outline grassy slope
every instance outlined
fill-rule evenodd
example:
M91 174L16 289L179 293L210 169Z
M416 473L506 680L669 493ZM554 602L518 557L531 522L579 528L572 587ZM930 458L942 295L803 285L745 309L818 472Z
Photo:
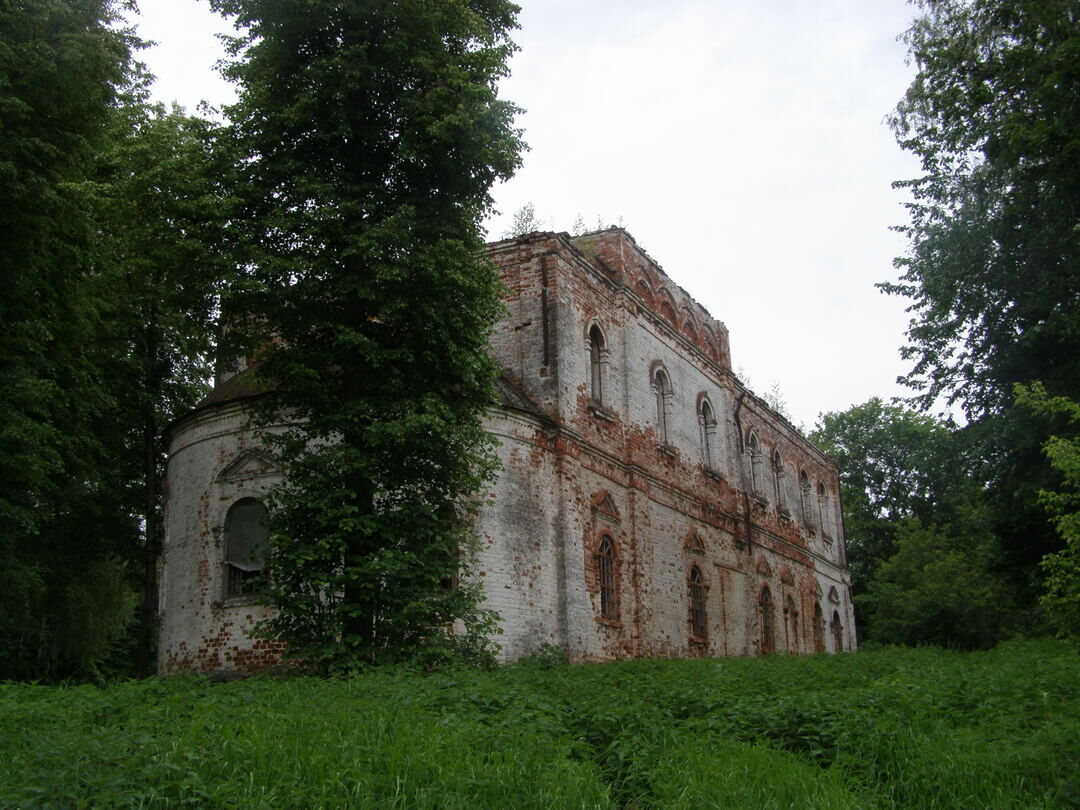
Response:
M658 661L568 667L540 661L487 673L467 671L426 675L387 670L347 681L259 680L221 684L186 678L120 684L104 689L0 685L0 806L401 807L460 808L490 807L979 808L1080 807L1080 657L1075 646L1051 642L1010 643L988 653L956 654L933 649L895 650L832 657Z

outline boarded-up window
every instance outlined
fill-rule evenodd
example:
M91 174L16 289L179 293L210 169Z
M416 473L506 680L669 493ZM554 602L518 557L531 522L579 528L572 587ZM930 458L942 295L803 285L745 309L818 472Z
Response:
M790 595L786 597L785 606L785 622L787 626L788 636L788 651L794 653L799 652L799 635L798 630L799 614L795 606L794 601Z
M759 603L761 626L761 651L763 655L775 651L774 608L770 589L765 585L760 592Z
M834 611L831 623L831 628L834 644L834 652L843 652L843 629L838 611Z
M617 597L614 548L610 537L606 535L600 541L597 553L597 565L599 577L601 616L612 620L617 617Z
M702 574L698 566L694 565L690 569L689 581L690 623L692 637L705 638L707 631L706 600Z
M817 525L815 514L813 495L810 480L805 470L800 472L800 496L804 522L808 529L816 531Z
M780 510L786 512L788 508L786 485L786 475L785 466L779 450L777 448L773 455L773 468L777 501L778 506Z
M755 493L762 494L763 486L762 459L762 453L759 441L756 434L750 432L749 441L749 446L751 461L752 489Z
M823 612L819 604L815 604L814 609L814 649L817 654L825 651L825 628Z
M257 499L245 498L234 503L228 512L225 523L225 535L226 596L234 596L254 592L259 581L264 562L268 538L268 513L266 507Z
M656 430L657 440L664 445L668 442L668 416L670 409L672 396L670 383L664 371L660 369L655 372L654 383L657 415Z

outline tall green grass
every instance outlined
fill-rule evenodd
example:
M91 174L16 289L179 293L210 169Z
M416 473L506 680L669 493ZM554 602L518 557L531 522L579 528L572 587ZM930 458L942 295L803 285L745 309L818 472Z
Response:
M425 675L402 670L380 671L350 680L264 679L225 683L189 678L66 688L0 684L0 807L92 807L649 808L1080 808L1080 663L1075 646L1056 642L1022 642L979 653L895 649L841 656L634 662L566 667L547 658L491 672L455 671Z

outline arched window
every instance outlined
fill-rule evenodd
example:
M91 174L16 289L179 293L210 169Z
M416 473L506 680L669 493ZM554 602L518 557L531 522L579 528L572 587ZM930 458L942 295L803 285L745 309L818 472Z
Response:
M596 557L599 580L600 604L601 616L608 619L615 619L618 614L614 547L610 536L604 535L599 544Z
M753 491L759 494L763 492L762 452L758 438L755 433L751 432L749 438L748 442L750 454L752 487Z
M775 651L774 614L774 609L770 590L767 585L762 587L759 598L759 606L761 626L761 643L760 647L762 655Z
M692 637L704 639L707 633L707 622L705 588L700 568L696 564L691 567L688 580L690 615L690 628Z
M834 644L834 651L838 653L843 651L843 629L838 611L834 611L830 627L832 633Z
M785 622L787 626L789 652L795 653L799 651L799 640L798 623L799 615L792 597L788 595L785 602Z
M819 516L819 525L823 539L828 547L831 545L832 538L831 521L831 514L828 501L828 495L824 484L819 482L817 489L817 504Z
M226 596L236 596L254 592L260 579L268 540L268 513L266 507L259 501L253 498L243 498L232 505L228 511L224 525L225 544Z
M784 463L781 455L779 449L775 449L773 456L773 469L777 502L779 509L784 512L788 510L786 486L786 476Z
M663 369L657 368L654 377L654 386L656 398L657 424L656 429L657 440L662 444L668 444L668 416L670 411L672 394L669 380Z
M708 469L716 469L718 465L717 453L715 448L716 440L717 424L712 407L708 399L703 397L701 401L700 412L700 424L702 435L702 449L704 466Z
M820 653L825 651L825 626L823 612L820 605L815 603L814 608L814 622L813 626L814 638L814 652Z
M800 472L800 497L804 523L810 531L815 531L817 527L817 523L815 512L813 494L809 478L805 470Z
M589 331L589 347L591 374L591 398L600 404L604 401L603 392L603 369L605 357L605 343L603 335L599 327L594 324Z

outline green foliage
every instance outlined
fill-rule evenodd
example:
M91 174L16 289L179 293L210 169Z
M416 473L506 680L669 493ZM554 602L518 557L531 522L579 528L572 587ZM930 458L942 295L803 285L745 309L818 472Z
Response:
M962 404L973 419L1011 406L1013 382L1041 378L1051 392L1075 391L1080 377L1077 325L1080 320L1080 235L1075 231L1080 185L1080 28L1073 0L923 0L923 12L905 37L919 72L890 121L902 147L921 158L924 176L897 184L912 191L911 224L900 230L911 238L910 254L896 263L905 272L900 283L882 285L887 292L912 298L914 315L905 354L918 362L907 379L930 405L942 394Z
M149 673L157 603L156 572L165 452L163 430L205 395L212 375L219 287L228 273L218 248L226 214L214 154L214 128L204 120L146 102L138 86L112 116L109 147L98 152L98 213L101 265L94 281L102 300L98 339L103 345L102 374L105 379L125 382L113 387L110 422L118 428L98 434L109 441L107 468L112 488L124 493L123 509L140 517L142 531L128 532L126 553L135 563L133 573L141 575L143 593L137 661L139 675Z
M104 689L0 685L0 793L3 806L414 807L575 807L1066 808L1080 804L1075 762L1080 751L1080 687L1075 676L1077 649L1062 641L1011 643L986 653L959 654L928 648L803 658L648 661L570 667L545 660L493 671L451 670L429 675L392 667L351 679L256 680L217 684L190 678L124 683Z
M880 285L885 292L910 297L912 318L903 355L914 363L904 381L917 392L916 401L926 409L942 398L963 407L985 466L981 478L989 483L1002 570L1009 570L1014 594L1034 609L1037 564L1044 555L1060 550L1061 542L1038 501L1038 491L1056 489L1060 480L1041 450L1053 431L1053 422L1013 405L1013 385L1041 380L1051 395L1080 399L1080 214L1080 28L1075 0L921 0L922 13L905 37L919 72L890 120L900 145L920 158L923 175L896 184L911 193L910 224L899 229L910 238L909 252L895 262L902 275L898 281Z
M1026 388L1017 386L1017 403L1038 413L1064 416L1071 430L1071 436L1050 436L1043 448L1052 466L1062 475L1063 487L1061 491L1040 491L1039 500L1053 517L1055 528L1066 545L1061 551L1045 556L1040 564L1045 590L1040 602L1057 631L1064 635L1076 636L1080 631L1080 430L1080 404L1065 397L1050 397L1039 382Z
M911 517L927 523L947 521L956 512L957 502L976 500L979 495L971 481L972 463L959 435L954 433L947 423L899 404L887 404L877 397L842 412L823 413L809 438L838 461L840 469L841 498L849 563L856 593L864 591L879 563L891 555L899 526Z
M511 123L517 108L497 98L496 83L505 73L517 7L501 0L390 3L245 0L214 0L215 9L236 16L245 33L232 41L234 59L225 72L238 84L239 102L228 110L236 164L233 190L237 206L231 237L235 263L249 270L228 301L231 312L244 313L250 341L261 357L260 374L273 388L257 421L283 465L287 481L272 495L271 597L279 611L263 630L288 642L292 654L323 670L343 670L405 658L474 657L492 617L476 606L476 587L450 587L469 560L471 498L494 465L480 416L492 397L493 365L487 354L487 335L499 311L499 286L494 270L482 260L481 218L491 209L490 185L517 168L521 143ZM277 429L286 413L291 427Z
M111 428L115 394L106 371L112 355L101 331L112 291L103 289L96 157L109 147L109 124L131 79L130 36L116 28L118 3L106 0L27 1L0 5L0 254L3 280L0 290L0 480L0 617L0 677L58 677L91 670L131 621L126 540L137 534L137 524L112 473L122 461L111 453L111 437L128 427Z
M971 648L988 648L1008 634L1014 599L1006 584L984 557L989 545L978 537L957 537L911 520L899 525L895 541L895 552L880 564L866 588L866 592L856 597L857 609L863 611L868 640L904 644L936 644L948 647Z
M526 203L514 212L513 220L509 228L503 235L504 239L522 236L531 232L543 230L543 224L536 213L535 206L531 201ZM583 227L580 232L585 232Z
M981 447L970 430L955 429L946 422L898 404L888 405L876 398L843 412L824 414L811 438L839 461L845 534L861 639L883 643L932 644L966 648L986 648L1020 627L1018 597L1000 571L1000 553L980 472L984 464L977 454Z
M143 659L147 662L156 596L153 580L164 455L160 434L167 423L190 407L204 391L213 334L216 282L224 271L212 253L223 214L209 162L210 129L204 122L145 103L148 79L131 55L142 44L119 26L118 12L133 4L108 0L31 1L0 6L0 260L6 274L0 297L0 389L0 556L0 677L51 678L92 675L128 641L137 589L143 579Z

